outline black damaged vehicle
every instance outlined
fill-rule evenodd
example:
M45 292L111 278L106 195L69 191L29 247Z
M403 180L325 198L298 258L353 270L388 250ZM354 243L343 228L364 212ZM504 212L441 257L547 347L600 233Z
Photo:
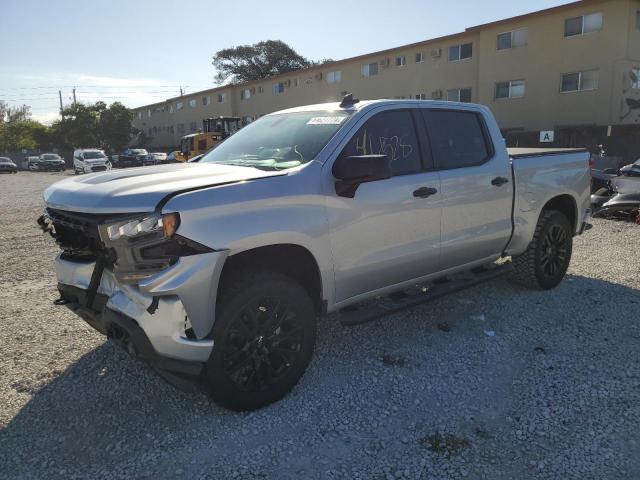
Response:
M118 156L117 163L117 168L141 167L148 154L147 149L126 149L122 154Z

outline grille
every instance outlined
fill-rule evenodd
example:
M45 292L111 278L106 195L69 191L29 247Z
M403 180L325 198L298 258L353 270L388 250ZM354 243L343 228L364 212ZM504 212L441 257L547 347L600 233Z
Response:
M94 171L102 171L106 170L106 166L102 165L100 166L95 166L91 167L91 170Z
M54 237L61 248L65 256L71 258L87 260L94 260L100 255L105 255L107 252L99 236L98 225L105 219L100 215L90 215L64 211L47 208L46 212L54 227Z

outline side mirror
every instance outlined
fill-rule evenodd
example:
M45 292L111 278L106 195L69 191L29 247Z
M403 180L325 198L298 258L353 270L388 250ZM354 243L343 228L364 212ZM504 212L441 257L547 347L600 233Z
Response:
M338 158L333 165L332 172L335 178L339 180L335 182L336 193L340 196L353 198L358 187L362 183L386 179L390 178L392 174L390 158L386 155L363 155Z

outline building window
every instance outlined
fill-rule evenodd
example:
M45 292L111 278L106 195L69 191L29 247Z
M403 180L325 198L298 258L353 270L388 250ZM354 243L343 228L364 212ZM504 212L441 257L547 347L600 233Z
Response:
M457 45L449 47L448 53L448 57L449 61L456 61L471 58L472 56L472 43Z
M462 89L453 89L447 91L447 101L470 103L471 102L472 90L471 88L464 88Z
M272 89L272 93L275 94L279 94L284 93L285 87L284 83L282 82L278 82L280 83L273 84Z
M241 100L245 100L251 98L251 90L249 89L243 89L242 91L241 89L240 96Z
M226 93L219 93L217 97L218 104L219 103L224 103L226 100Z
M190 99L189 102L189 106L192 108L196 107L197 103L197 100L195 99Z
M195 132L197 128L197 126L196 122L190 122L190 132Z
M427 100L427 95L424 93L420 93L422 94L416 94L415 97L416 100Z
M258 88L258 93L263 93L264 91L264 86L260 85Z
M640 89L640 68L633 68L631 71L631 88L636 89Z
M525 92L525 80L512 80L514 81L501 82L497 83L495 89L495 99L519 98L524 96Z
M341 71L333 71L327 73L326 78L328 84L333 84L342 82L341 81Z
M603 25L603 17L602 13L592 13L594 14L585 15L566 19L565 22L564 36L567 37L585 34L601 30Z
M397 56L395 60L396 67L397 66L405 66L406 64L406 56L402 55L403 56Z
M591 71L576 72L562 75L561 88L561 92L565 93L572 92L595 90L598 89L599 83L599 70L589 70Z
M246 125L252 122L253 120L251 116L244 116L243 119L243 124Z
M294 79L294 85L295 87L299 87L300 85L300 80L301 79L298 78Z
M170 104L169 107L169 113L173 113L174 111L174 109L173 104Z
M211 102L211 97L209 96L203 96L202 99L202 105L205 106L209 105Z
M376 62L372 62L374 63L365 64L361 66L361 73L363 77L366 77L373 76L378 74L378 63Z
M137 113L138 119L141 120L142 118L142 112L140 111L138 112Z
M424 53L422 52L417 52L415 56L415 61L416 63L420 63L424 62Z
M178 125L177 123L177 130L179 134L183 134L184 132L184 125L183 123L179 123Z
M172 125L171 124L168 128L170 133L173 134L174 134L174 126Z
M528 36L528 28L522 28L514 31L502 33L497 36L497 50L502 50L514 48L523 46L527 44Z
M148 109L147 111L148 117L151 117L152 113L151 109Z
M176 105L176 110L179 111L183 109L183 102L177 102Z

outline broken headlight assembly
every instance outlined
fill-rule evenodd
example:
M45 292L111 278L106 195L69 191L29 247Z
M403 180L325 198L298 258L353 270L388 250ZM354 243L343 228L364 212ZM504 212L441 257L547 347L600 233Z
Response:
M211 248L176 234L180 224L180 217L178 213L170 213L162 215L158 213L154 213L144 216L122 219L116 222L107 222L99 226L100 237L106 248L113 252L115 260L112 266L114 275L122 282L133 282L145 279L169 267L177 262L180 257L212 252Z

